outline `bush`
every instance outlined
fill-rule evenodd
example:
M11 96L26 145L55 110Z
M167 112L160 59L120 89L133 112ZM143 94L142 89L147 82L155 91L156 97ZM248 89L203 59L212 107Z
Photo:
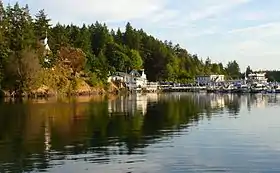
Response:
M92 87L94 87L102 85L103 82L99 79L95 73L90 72L89 75L88 80L85 81Z

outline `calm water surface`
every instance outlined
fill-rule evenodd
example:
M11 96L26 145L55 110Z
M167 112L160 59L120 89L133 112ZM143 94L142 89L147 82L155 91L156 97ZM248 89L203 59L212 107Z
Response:
M177 93L170 94L154 94L125 96L113 98L80 98L68 100L44 100L17 102L0 102L0 172L23 172L84 173L88 172L92 173L109 172L117 173L140 172L158 173L187 172L259 172L263 173L280 172L280 96L274 95L217 95Z

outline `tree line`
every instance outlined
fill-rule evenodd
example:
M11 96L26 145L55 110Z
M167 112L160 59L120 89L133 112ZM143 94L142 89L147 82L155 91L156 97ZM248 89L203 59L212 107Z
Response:
M145 69L149 81L169 81L184 82L193 81L195 75L223 74L230 78L240 78L240 69L238 63L234 60L225 65L221 63L213 63L209 57L205 60L195 54L190 54L186 49L182 48L179 44L175 44L170 41L162 41L150 35L141 29L134 28L128 21L123 32L119 29L115 30L110 30L104 23L96 22L94 24L78 26L73 24L69 25L63 25L59 23L51 27L51 19L49 19L44 10L40 10L34 17L30 14L28 5L22 7L18 4L4 6L0 0L0 87L4 90L24 92L28 92L43 85L51 88L57 91L63 91L74 90L81 79L91 86L100 86L105 84L109 75L117 71L128 72L133 69ZM50 52L47 53L42 42L47 33L49 40Z

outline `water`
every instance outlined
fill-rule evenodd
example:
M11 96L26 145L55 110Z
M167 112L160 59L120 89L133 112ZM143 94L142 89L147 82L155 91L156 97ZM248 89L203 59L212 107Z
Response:
M23 172L84 173L88 172L92 173L109 172L118 173L139 172L160 173L199 172L268 172L280 172L279 162L280 158L280 109L279 105L280 96L274 95L229 95L174 93L170 94L154 94L109 98L98 97L90 98L83 97L69 100L44 100L17 102L1 102L0 107L0 172Z

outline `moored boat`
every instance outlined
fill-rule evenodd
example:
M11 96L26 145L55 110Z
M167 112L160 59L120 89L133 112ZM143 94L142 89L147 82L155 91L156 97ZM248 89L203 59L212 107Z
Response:
M268 91L267 90L266 84L265 86L263 83L253 83L250 88L250 93L260 93Z

